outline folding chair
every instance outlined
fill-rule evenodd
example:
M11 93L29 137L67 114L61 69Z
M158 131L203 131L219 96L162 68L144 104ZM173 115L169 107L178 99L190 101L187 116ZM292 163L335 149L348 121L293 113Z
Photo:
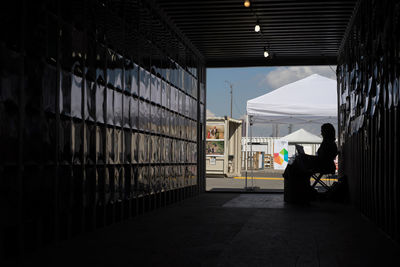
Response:
M323 172L319 173L315 173L311 176L314 180L313 185L312 183L312 188L316 188L314 187L319 183L322 187L328 191L330 190L330 186L329 186L323 181L321 179L325 173L321 173Z
M330 170L317 172L311 175L313 176L311 176L314 180L314 181L312 185L312 188L316 188L314 187L318 184L320 184L325 190L330 191L331 189L331 187L325 183L322 179L323 176L329 174L334 174L336 169L334 165Z
M315 170L315 172L310 176L314 179L314 183L312 184L312 188L316 188L314 187L319 183L324 189L328 191L331 189L330 186L325 183L321 178L325 175L330 174L334 174L336 170L336 167L334 163L332 161L332 165L325 169L321 170ZM305 154L303 146L299 145L295 145L297 153L300 154Z

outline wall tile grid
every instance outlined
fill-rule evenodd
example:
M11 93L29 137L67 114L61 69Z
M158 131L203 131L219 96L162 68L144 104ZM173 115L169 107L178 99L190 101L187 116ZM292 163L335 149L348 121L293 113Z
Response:
M385 232L398 241L400 240L399 216L400 212L400 188L398 163L399 159L399 90L400 68L399 53L400 49L399 26L400 4L392 1L361 1L340 54L337 70L338 84L339 112L340 167L341 176L348 176L351 200L363 212L378 224Z
M203 184L204 170L199 169L201 159L196 152L204 146L203 132L205 97L205 71L200 59L157 17L145 1L89 1L53 1L17 2L2 10L1 22L3 33L0 42L0 161L0 179L2 196L7 204L8 215L2 231L5 237L1 256L9 257L73 235L118 221L149 209L181 199L200 191L199 183Z

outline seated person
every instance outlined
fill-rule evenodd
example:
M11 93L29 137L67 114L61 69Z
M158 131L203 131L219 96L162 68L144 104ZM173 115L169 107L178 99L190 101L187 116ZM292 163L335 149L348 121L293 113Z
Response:
M312 191L309 180L312 174L317 172L328 173L335 171L335 165L334 160L337 154L337 147L335 141L335 130L332 124L326 123L321 126L321 134L323 138L321 145L317 151L317 155L315 156L305 154L301 146L295 146L299 153L292 164L288 164L283 175L285 179L285 200L289 201L286 196L286 187L291 188L292 192L296 192L299 194L305 194L307 195L294 197L303 200L307 200Z

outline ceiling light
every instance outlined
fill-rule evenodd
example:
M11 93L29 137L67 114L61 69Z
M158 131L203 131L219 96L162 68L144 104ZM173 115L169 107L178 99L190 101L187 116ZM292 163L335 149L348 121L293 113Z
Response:
M245 0L244 3L245 8L246 7L250 7L250 1L249 0Z
M264 56L266 59L269 55L269 54L266 48L264 46Z
M259 32L260 31L260 27L258 19L257 21L254 29L256 31L254 32Z

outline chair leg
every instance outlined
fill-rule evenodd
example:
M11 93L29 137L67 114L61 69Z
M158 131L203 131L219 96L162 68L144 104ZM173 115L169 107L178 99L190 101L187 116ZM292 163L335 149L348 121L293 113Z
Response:
M314 174L313 176L312 174L312 178L314 178L314 183L312 184L312 188L316 188L315 187L317 183L321 184L322 187L328 191L330 190L330 188L326 183L321 180L321 179L323 175L324 174L318 174L318 176Z
M328 192L330 189L330 188L326 183L321 180L319 182Z
M315 188L316 184L323 181L320 181L321 177L322 179L323 174L319 174L317 177L315 174L311 176L313 177L311 178L314 178L314 183L312 184L312 188Z

